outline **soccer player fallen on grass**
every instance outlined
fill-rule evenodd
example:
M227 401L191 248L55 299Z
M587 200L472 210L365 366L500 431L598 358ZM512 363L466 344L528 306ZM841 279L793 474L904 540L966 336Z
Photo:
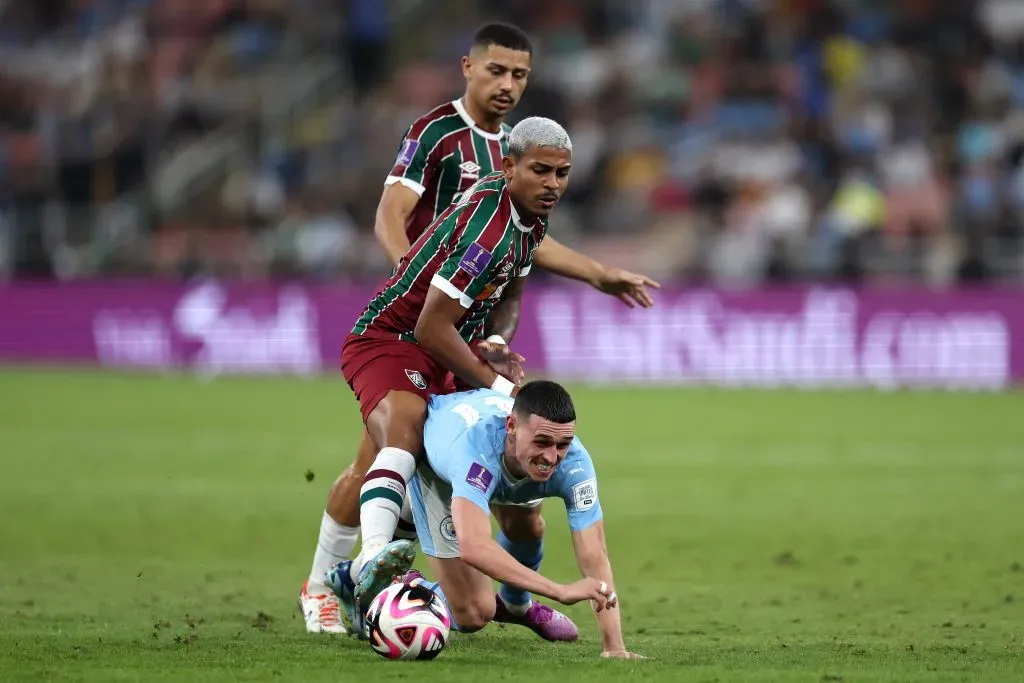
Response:
M382 590L411 566L416 550L411 540L394 538L410 478L422 448L422 431L429 395L451 392L450 371L469 387L493 389L513 397L522 378L521 358L502 346L476 353L469 345L477 339L487 317L507 286L519 288L532 267L533 255L547 232L547 219L568 185L571 162L571 140L561 125L547 118L532 117L519 122L510 135L508 154L502 159L503 171L481 179L415 242L401 264L370 302L342 348L342 372L356 395L368 433L379 451L364 480L360 497L363 546L355 561L338 565L349 571L329 571L327 579L348 610L352 623L357 625L367 605Z
M503 119L517 105L527 84L530 71L532 48L528 37L515 26L497 23L485 25L476 32L470 53L461 60L467 88L462 98L441 105L412 123L403 138L378 206L375 228L376 236L396 268L413 243L429 225L481 177L500 169L502 159L507 153L510 128ZM299 600L308 632L345 633L337 598L325 588L325 574L332 565L350 558L359 533L359 495L365 474L379 451L365 431L354 461L331 486L309 577L303 584ZM650 306L654 304L647 289L659 285L645 276L605 266L547 237L536 252L535 266L584 282L631 305ZM498 345L511 342L518 324L520 287L509 286L486 322L482 335ZM400 524L399 535L408 537L414 533L410 522Z
M428 582L414 569L403 580L428 586L445 601L457 630L468 632L482 629L509 604L518 605L523 613L538 608L531 602L531 592L568 605L591 599L602 636L603 657L638 658L624 644L612 570L608 556L596 473L590 455L575 434L576 413L571 397L561 385L548 381L533 381L523 386L514 400L488 389L431 397L424 432L425 453L409 486L418 539L438 582ZM507 544L495 540L491 534L490 515L493 511L503 535L508 529L508 512L527 511L531 523L543 527L538 504L546 497L561 498L565 504L574 552L583 579L569 584L559 584L538 573L540 550L533 563L522 563L506 551ZM494 601L491 580L501 581L502 600Z

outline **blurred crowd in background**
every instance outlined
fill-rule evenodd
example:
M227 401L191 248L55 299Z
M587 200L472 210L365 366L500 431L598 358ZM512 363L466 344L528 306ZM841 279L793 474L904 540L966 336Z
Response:
M552 219L552 235L598 258L660 277L735 287L790 281L920 282L938 286L965 281L1022 282L1024 254L1024 2L1017 0L36 0L0 0L0 276L69 279L109 276L379 278L389 270L372 234L375 206L404 130L416 117L464 91L459 63L477 26L489 20L515 21L536 41L528 90L509 123L528 115L550 116L565 124L575 142L571 188Z

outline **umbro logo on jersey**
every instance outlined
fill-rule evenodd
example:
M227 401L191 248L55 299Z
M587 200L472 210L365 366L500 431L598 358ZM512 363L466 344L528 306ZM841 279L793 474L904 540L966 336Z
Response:
M472 161L467 161L462 163L459 167L462 172L461 175L463 178L474 179L478 178L481 168L479 165Z

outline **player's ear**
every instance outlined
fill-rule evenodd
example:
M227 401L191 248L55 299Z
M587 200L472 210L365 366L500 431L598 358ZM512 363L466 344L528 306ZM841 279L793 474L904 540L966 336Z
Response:
M515 164L515 160L506 155L502 159L502 168L504 176L508 180L512 179L514 175Z
M509 435L513 435L517 424L517 419L514 412L506 417L506 430Z
M471 74L472 62L470 55L466 55L461 58L462 73L464 77L468 80Z

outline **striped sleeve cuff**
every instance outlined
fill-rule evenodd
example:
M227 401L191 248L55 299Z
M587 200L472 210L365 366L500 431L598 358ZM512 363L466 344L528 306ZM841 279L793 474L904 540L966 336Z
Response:
M439 289L452 299L457 299L464 308L468 309L473 305L473 300L448 280L438 274L434 274L431 280L431 285Z
M414 191L418 196L422 196L425 191L425 187L421 184L410 179L400 176L389 175L385 182L385 186L389 186L398 183Z

